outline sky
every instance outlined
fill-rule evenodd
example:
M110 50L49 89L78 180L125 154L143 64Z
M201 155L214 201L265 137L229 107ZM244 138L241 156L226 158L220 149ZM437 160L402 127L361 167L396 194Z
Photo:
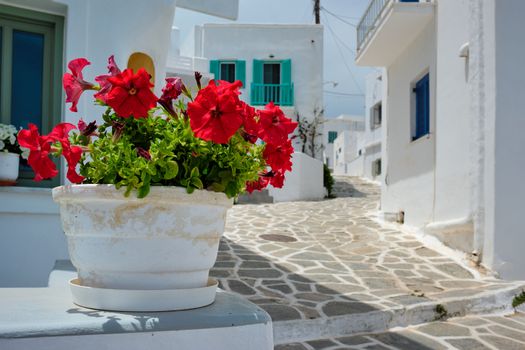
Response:
M364 115L364 106L365 76L371 72L370 68L357 67L354 63L356 42L356 34L355 27L370 0L320 0L322 8L321 15L321 22L324 26L324 82L323 87L324 93L325 117L334 118L341 114ZM239 0L239 16L236 22L241 23L314 23L312 0ZM175 19L175 25L180 28L181 54L187 56L193 56L193 26L208 23L230 23L234 21L206 15L183 9L177 8Z

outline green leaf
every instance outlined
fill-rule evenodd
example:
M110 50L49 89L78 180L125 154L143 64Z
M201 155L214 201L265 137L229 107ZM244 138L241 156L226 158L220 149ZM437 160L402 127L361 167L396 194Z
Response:
M167 161L165 164L165 170L164 179L169 180L174 178L177 176L179 168L177 162L173 161Z
M147 196L149 194L150 190L150 184L151 183L147 182L140 187L138 189L137 197L139 198L143 198Z

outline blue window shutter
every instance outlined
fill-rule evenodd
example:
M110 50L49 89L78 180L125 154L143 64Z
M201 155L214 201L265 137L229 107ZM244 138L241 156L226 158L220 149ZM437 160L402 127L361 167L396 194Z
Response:
M292 83L291 72L291 61L292 60L289 59L281 61L281 83L284 84L290 84Z
M210 73L213 73L216 80L220 79L219 72L220 72L219 67L220 64L219 60L210 60Z
M237 60L235 64L235 79L241 81L243 85L244 88L245 86L246 64L247 63L243 60Z
M415 119L416 125L414 139L416 139L429 133L430 115L430 104L429 81L429 75L427 74L420 80L416 84L414 89L416 100L416 113Z

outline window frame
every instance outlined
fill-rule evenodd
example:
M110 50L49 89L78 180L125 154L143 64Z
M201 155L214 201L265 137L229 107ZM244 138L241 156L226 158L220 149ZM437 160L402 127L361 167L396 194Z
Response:
M47 13L0 4L0 23L2 39L0 49L0 123L11 124L11 95L12 73L12 37L13 30L25 31L44 35L44 50L42 98L42 122L41 134L48 134L54 126L62 120L63 104L61 79L64 68L63 59L64 53L63 49L64 41L64 17ZM17 185L28 187L54 187L61 183L60 177L39 182L33 182L34 173L21 167ZM54 161L60 173L60 161Z

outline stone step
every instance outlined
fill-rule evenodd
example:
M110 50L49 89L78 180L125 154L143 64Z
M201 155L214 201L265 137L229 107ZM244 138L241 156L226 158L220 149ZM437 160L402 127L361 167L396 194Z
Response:
M344 315L318 318L310 320L303 320L273 321L274 344L281 344L309 341L319 339L349 336L365 333L372 333L383 332L396 327L407 327L411 325L419 325L439 320L444 320L451 317L459 317L488 314L511 314L514 310L511 305L514 297L522 292L525 288L525 282L504 283L501 288L490 290L480 290L475 294L466 296L461 293L437 300L401 307L395 307L372 311L349 313Z
M274 350L296 350L375 349L424 350L439 350L452 349L465 350L476 349L480 350L491 349L505 350L518 349L525 349L525 313L515 313L507 316L497 315L471 316L467 317L453 318L446 321L433 322L411 327L393 329L386 332L376 333L365 333L358 335L311 340L306 342L297 342L277 345Z
M246 193L239 196L237 200L237 204L254 204L273 203L274 201L273 197L270 195L268 190L266 189L261 190L263 191L255 191L250 194Z

